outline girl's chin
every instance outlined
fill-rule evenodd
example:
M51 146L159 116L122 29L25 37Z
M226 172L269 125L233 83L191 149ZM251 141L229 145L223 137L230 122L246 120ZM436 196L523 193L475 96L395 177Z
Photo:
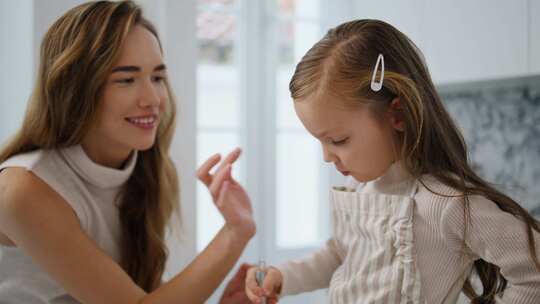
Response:
M374 180L375 178L365 175L360 175L353 173L351 173L350 176L352 176L357 182L362 183L366 183Z

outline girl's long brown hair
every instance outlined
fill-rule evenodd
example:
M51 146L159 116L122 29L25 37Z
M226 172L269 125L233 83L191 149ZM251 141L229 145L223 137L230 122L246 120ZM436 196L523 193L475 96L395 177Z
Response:
M472 170L469 163L466 145L463 137L445 108L435 88L421 53L411 40L392 26L384 22L376 20L355 20L340 25L332 29L308 51L298 64L290 83L290 91L293 99L297 101L320 94L330 94L343 102L342 105L356 107L360 104L366 105L377 114L381 114L388 109L390 103L394 98L399 97L402 105L402 114L406 125L401 140L401 156L408 171L417 177L430 173L441 182L462 192L465 225L463 247L467 236L467 227L470 223L469 195L481 195L496 203L500 209L513 215L525 223L530 255L539 271L540 267L533 236L533 230L540 232L540 223L536 220L516 202L487 183ZM483 286L483 291L479 296L472 286L470 280L466 281L463 290L474 304L494 303L494 297L506 288L507 282L497 266L480 259L474 262L474 268ZM380 53L384 54L385 68L383 89L375 94L370 88L371 78L377 58ZM375 79L379 79L379 71Z
M57 149L79 144L96 118L100 98L106 81L119 57L122 46L128 32L136 25L142 25L160 41L153 25L143 17L140 7L130 1L97 1L83 4L68 11L51 26L42 41L40 53L40 65L35 86L29 102L22 126L11 140L0 150L0 163L15 155L39 149ZM121 254L121 265L137 285L149 292L159 286L168 254L164 239L165 229L173 213L179 205L179 188L176 170L168 154L172 139L175 123L175 101L168 83L166 83L169 96L166 113L159 126L155 143L151 149L139 152L136 167L120 195L120 220L122 229Z

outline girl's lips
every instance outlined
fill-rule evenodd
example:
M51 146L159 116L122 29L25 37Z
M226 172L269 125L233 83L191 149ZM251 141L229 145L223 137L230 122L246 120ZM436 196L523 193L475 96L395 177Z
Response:
M351 173L348 171L346 171L340 168L341 167L336 164L334 164L337 171L338 170L342 175L347 176Z
M345 176L348 176L350 173L351 172L345 171L340 171L341 174Z
M342 175L347 176L351 173L349 171L345 171L338 168L336 168Z

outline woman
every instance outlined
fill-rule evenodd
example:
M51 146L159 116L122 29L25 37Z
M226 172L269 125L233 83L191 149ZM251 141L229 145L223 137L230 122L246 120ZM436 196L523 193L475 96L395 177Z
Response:
M164 239L166 227L179 202L179 192L176 171L168 154L175 125L175 102L169 85L160 42L155 29L141 14L141 9L131 1L114 2L100 1L83 4L72 9L54 23L45 35L41 48L41 60L36 85L21 129L0 152L0 298L3 303L202 303L210 296L233 266L255 231L250 201L244 190L231 176L232 165L240 155L240 149L235 150L222 161L214 175L209 171L221 161L219 155L212 156L198 171L198 175L208 188L226 223L207 248L184 270L164 284L161 280L167 256ZM223 301L241 299L234 291L243 289L232 281Z

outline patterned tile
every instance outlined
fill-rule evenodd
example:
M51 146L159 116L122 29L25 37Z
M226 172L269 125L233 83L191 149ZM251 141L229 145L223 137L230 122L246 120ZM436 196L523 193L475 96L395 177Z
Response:
M536 217L540 217L540 75L531 77L508 79L441 86L439 92L449 111L457 122L462 131L468 146L471 162L479 174L489 182L494 183L497 188L508 194L533 213Z

